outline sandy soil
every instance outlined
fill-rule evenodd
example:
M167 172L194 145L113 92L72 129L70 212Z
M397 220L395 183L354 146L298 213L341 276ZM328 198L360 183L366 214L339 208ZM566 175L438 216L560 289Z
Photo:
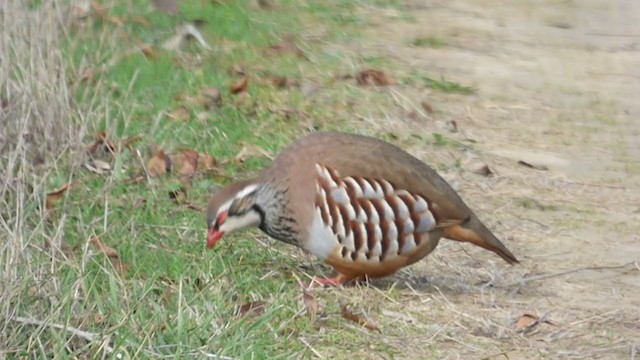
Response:
M389 92L400 97L397 115L380 126L400 134L406 149L432 163L462 162L460 167L443 173L523 263L512 268L490 253L457 243L445 242L427 259L389 281L402 280L403 297L395 303L388 300L370 315L384 324L382 341L409 358L577 358L632 359L640 354L640 44L640 2L633 0L543 0L539 1L427 0L405 2L406 9L376 8L361 9L372 25L366 28L366 41L350 47L353 54L393 58L392 74L407 73L413 69L477 88L474 95L454 95L400 86ZM435 131L471 146L472 150L451 149L435 150L406 134L413 133L429 135ZM554 324L541 323L524 332L513 323L524 313L544 315ZM412 39L425 36L437 37L447 44L440 48L411 47ZM406 116L406 112L424 113L419 104L426 98L436 110L435 116ZM486 163L497 175L486 178L472 171ZM517 164L519 160L547 169L542 171ZM451 119L457 123L459 132L448 131Z

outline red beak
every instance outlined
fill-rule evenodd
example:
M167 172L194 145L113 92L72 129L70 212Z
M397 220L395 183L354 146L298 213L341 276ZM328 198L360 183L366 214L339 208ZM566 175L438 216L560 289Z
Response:
M220 239L224 234L224 232L220 231L218 231L212 228L209 231L207 246L208 248L212 248Z

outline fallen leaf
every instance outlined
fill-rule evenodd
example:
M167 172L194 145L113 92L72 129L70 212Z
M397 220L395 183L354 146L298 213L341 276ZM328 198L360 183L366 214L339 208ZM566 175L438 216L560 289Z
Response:
M303 290L303 299L305 306L305 307L311 318L315 318L317 313L318 313L319 307L318 301L317 301L316 297L311 294L305 290Z
M156 151L154 155L147 164L147 170L150 177L158 177L171 170L171 159L166 155L162 149Z
M361 315L355 314L348 309L345 305L341 305L341 314L343 318L356 323L361 326L363 326L368 329L380 332L379 328L374 324L370 321Z
M534 165L524 161L520 160L519 159L518 164L529 168L544 171L548 170L548 167L544 165Z
M178 175L183 176L192 176L196 171L198 166L198 162L199 154L193 150L189 149L183 149L177 154L173 157L172 162L172 166Z
M246 92L248 85L249 77L245 75L239 80L235 82L230 86L230 90L232 94L240 94L238 93Z
M474 171L474 172L483 176L488 177L494 174L494 172L490 169L488 165L484 164L484 165Z
M432 106L430 102L426 99L423 99L421 103L422 108L424 109L427 114L432 115L434 114L434 111Z
M264 313L267 304L263 301L254 301L242 305L238 307L235 313L236 316L241 317L246 315L259 316Z
M156 8L160 11L170 15L175 15L179 13L179 11L178 0L153 0L153 2Z
M127 273L128 271L129 266L122 260L118 258L110 258L111 262L113 265L116 271L117 272L122 275Z
M53 209L58 201L71 186L72 185L71 183L67 183L61 187L46 194L45 208L48 209Z
M79 82L83 83L84 82L88 82L93 83L97 74L97 71L93 68L87 68L85 69L84 69L79 79Z
M88 146L88 153L95 156L101 156L106 154L115 152L115 145L112 141L107 139L106 132L102 131L96 134L94 143Z
M529 331L539 324L542 323L546 323L551 325L555 325L555 323L545 318L545 316L539 317L533 314L525 313L518 318L515 322L516 331L521 332L525 332Z
M278 43L270 46L266 48L266 53L270 55L286 54L289 53L305 59L307 58L305 53L297 46L290 41L285 39Z
M178 121L186 121L190 119L190 113L186 107L182 106L181 106L179 107L178 107L172 111L167 115L170 119Z
M214 169L217 165L217 160L211 155L200 153L198 159L198 168L207 170Z
M147 44L139 44L139 48L140 50L144 55L147 59L152 59L156 58L156 54L155 51L151 45Z
M356 80L359 85L364 86L370 86L374 85L381 86L391 85L396 82L385 73L379 70L372 69L368 69L360 72L356 76Z
M96 236L94 236L90 241L96 248L108 257L117 259L118 258L118 254L116 250L115 249L104 244L100 238Z
M200 89L201 106L208 110L215 107L219 107L222 103L222 96L220 90L214 87L204 87Z

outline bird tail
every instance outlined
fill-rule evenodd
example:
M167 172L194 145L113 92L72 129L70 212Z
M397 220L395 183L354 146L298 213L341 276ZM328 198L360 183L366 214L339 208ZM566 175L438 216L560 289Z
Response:
M495 235L474 215L462 224L454 225L443 229L443 236L451 240L471 243L495 253L505 260L508 264L516 264L520 262L517 259Z

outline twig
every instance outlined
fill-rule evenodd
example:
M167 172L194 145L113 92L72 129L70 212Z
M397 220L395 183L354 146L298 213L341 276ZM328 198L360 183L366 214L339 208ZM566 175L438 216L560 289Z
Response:
M301 337L298 339L310 350L319 358L321 359L323 358L321 354L311 346L305 338Z
M561 272L557 273L539 275L535 276L528 277L508 284L505 286L512 286L528 282L541 280L549 278L562 276L581 271L588 270L595 270L593 271L602 270L619 269L627 267L631 265L636 265L637 267L637 262L631 262L623 265L613 266L594 266L582 267Z
M12 320L18 322L29 325L42 326L47 326L49 327L67 331L74 335L84 339L90 342L97 341L99 334L92 333L88 332L69 326L62 325L53 323L49 323L44 321L34 319L30 319L23 317L17 316L12 318ZM104 346L105 352L110 353L114 352L113 348L105 344Z
M636 345L634 344L631 345L630 358L631 360L635 360L637 351Z

